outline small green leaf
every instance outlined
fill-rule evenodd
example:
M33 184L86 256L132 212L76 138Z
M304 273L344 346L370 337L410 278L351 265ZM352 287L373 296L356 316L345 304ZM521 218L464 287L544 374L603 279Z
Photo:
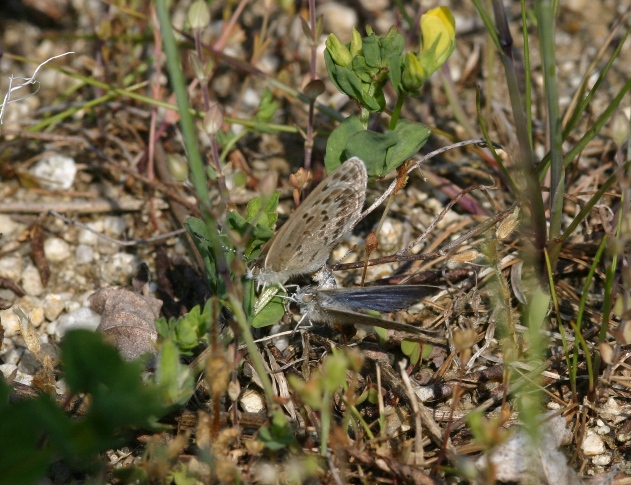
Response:
M386 168L386 159L388 150L399 142L398 134L392 131L388 131L384 133L380 133L369 131L360 131L350 138L343 153L344 157L349 158L356 156L365 162L368 176L384 176L388 171Z
M327 142L325 160L325 166L328 173L330 173L341 165L346 159L344 155L348 141L353 135L366 129L357 116L351 115L342 122L330 135Z
M275 113L279 109L279 104L274 98L272 92L269 88L265 88L260 100L258 111L254 118L259 121L266 123L272 120Z
M398 137L398 143L387 150L385 169L384 174L396 169L408 159L415 155L426 143L431 133L428 127L422 124L408 120L400 120L397 124L394 130Z
M154 376L155 382L161 390L163 402L168 406L175 404L183 405L189 400L195 389L195 381L192 373L188 366L181 364L180 357L177 347L174 342L168 340L162 343L157 357L156 370Z
M285 315L285 305L283 299L278 296L276 296L259 311L259 313L254 316L252 320L252 327L256 328L260 328L273 325L279 321Z
M418 342L406 340L401 341L401 349L404 354L409 358L411 365L415 365L419 362L421 355L421 344Z
M273 413L270 426L259 429L258 435L258 439L264 443L267 448L273 451L278 451L296 443L296 438L294 432L287 419L279 412L277 411Z

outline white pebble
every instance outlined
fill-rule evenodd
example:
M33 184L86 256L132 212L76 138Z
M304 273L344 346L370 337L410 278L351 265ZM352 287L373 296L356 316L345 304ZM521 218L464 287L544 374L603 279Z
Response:
M45 296L43 308L44 308L44 315L47 320L50 321L56 320L65 308L65 304L64 300L61 295L55 294L49 294Z
M61 379L56 382L55 386L57 394L65 395L68 390L68 388L66 384L64 379Z
M60 340L67 331L75 329L86 329L95 331L100 323L101 316L87 307L83 307L71 313L62 315L57 321L55 332Z
M71 313L75 311L86 305L83 305L77 301L71 300L69 300L65 302L65 309L66 313Z
M259 393L254 390L246 390L242 395L239 401L243 410L246 412L256 413L260 412L265 409L265 405L264 401Z
M36 267L32 265L28 265L22 273L22 279L21 284L26 294L33 296L37 296L41 294L44 290L40 276L38 271Z
M24 263L22 258L15 256L8 256L0 259L0 276L11 280L17 283L22 275Z
M71 252L70 247L68 243L62 239L56 237L52 237L44 240L44 253L46 258L49 262L56 263L61 262L65 260L71 256Z
M76 247L75 254L75 262L78 264L88 264L93 262L94 258L94 250L89 246L84 244L80 244Z
M99 239L99 236L93 232L84 228L79 231L77 238L77 241L81 244L92 246L96 245ZM90 228L94 230L94 231L103 232L103 228L104 224L102 220L87 223L86 225Z
M608 453L603 453L603 454L596 456L592 459L592 463L595 465L600 466L605 466L610 464L612 460L612 456Z
M57 154L40 160L29 169L29 172L37 178L41 187L50 190L66 190L72 187L77 171L76 165L73 159L62 155Z
M352 28L356 26L358 21L358 14L353 8L334 2L328 3L319 5L317 10L319 15L323 16L324 31L333 33L341 39L342 43L349 42Z
M100 275L102 279L108 285L126 285L130 280L136 271L137 265L136 257L133 255L125 253L116 253L106 258L101 265L100 270Z
M41 299L31 296L27 295L19 299L16 303L29 318L31 322L35 327L39 327L44 320L44 314L43 303Z
M16 382L27 386L31 386L33 378L33 375L24 374L24 373L18 370L15 377L14 382Z
M126 231L127 225L124 218L116 216L106 216L103 221L103 232L107 235L111 237L119 237Z
M9 364L5 363L0 365L0 372L4 375L5 379L10 377L13 372L17 369L17 365L13 364Z
M582 444L582 449L586 456L594 456L603 454L606 451L605 444L601 437L592 430L590 428L587 432L584 440Z
M15 314L10 308L5 310L0 310L0 320L4 329L4 337L9 338L13 337L19 334L20 330L19 318ZM4 362L7 362L6 357Z
M25 350L24 346L17 348L13 348L6 352L3 356L3 360L5 364L17 365Z
M20 232L25 226L19 223L14 221L9 215L5 214L0 214L0 233L3 234L3 237L7 237L14 233Z

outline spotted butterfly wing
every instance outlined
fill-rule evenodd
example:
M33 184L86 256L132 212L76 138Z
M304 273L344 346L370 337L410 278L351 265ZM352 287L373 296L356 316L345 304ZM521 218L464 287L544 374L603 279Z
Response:
M260 283L281 284L292 276L314 272L323 267L331 251L358 222L365 199L367 179L366 168L361 160L354 157L345 162L320 183L291 216L288 220L264 246L255 263L259 270L254 276Z

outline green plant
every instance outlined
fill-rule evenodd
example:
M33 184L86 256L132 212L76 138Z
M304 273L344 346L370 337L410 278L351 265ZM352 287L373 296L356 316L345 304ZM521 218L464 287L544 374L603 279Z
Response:
M66 335L61 346L61 364L68 387L74 395L85 394L88 400L86 413L73 418L49 394L14 402L9 399L13 388L0 381L0 447L3 451L0 455L0 483L13 484L30 484L43 477L52 463L61 460L74 470L97 471L100 466L98 454L124 443L126 435L133 429L160 430L164 428L157 421L175 406L181 405L189 399L194 389L194 383L188 369L182 366L175 345L164 342L156 358L158 370L152 382L143 383L143 369L147 359L126 363L115 348L103 342L100 334L83 330L73 330Z

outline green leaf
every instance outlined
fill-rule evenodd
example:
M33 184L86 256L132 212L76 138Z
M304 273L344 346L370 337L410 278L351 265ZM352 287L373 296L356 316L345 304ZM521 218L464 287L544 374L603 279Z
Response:
M357 116L351 115L342 122L330 135L327 142L325 160L325 166L328 173L330 173L341 165L346 159L344 155L348 141L353 135L366 129Z
M168 340L162 343L157 357L156 370L154 376L155 382L159 387L162 392L162 399L165 405L169 406L175 404L183 405L189 400L195 389L195 381L192 373L188 366L181 364L180 357L177 347L174 342Z
M258 111L254 118L258 121L265 123L271 121L275 113L279 109L279 104L274 98L272 92L269 88L265 88L261 98Z
M296 439L294 431L285 417L281 412L275 411L272 416L270 427L261 428L258 433L258 439L262 441L269 450L276 451L296 443Z
M421 349L422 345L418 342L406 340L401 341L401 349L404 354L409 358L411 365L415 365L419 362L421 355Z
M415 155L426 143L431 133L428 127L422 124L408 120L400 120L397 124L394 130L398 137L398 143L387 150L387 154L384 174L396 169L408 159Z
M274 296L259 312L259 313L254 316L252 320L252 327L256 328L260 328L273 325L279 321L285 315L285 304L283 299L278 296ZM287 294L282 292L281 292L281 294Z
M343 153L343 157L350 158L355 156L364 161L369 176L383 176L388 172L385 168L388 149L396 145L400 141L397 133L390 131L383 133L379 133L371 131L360 131L350 138Z

